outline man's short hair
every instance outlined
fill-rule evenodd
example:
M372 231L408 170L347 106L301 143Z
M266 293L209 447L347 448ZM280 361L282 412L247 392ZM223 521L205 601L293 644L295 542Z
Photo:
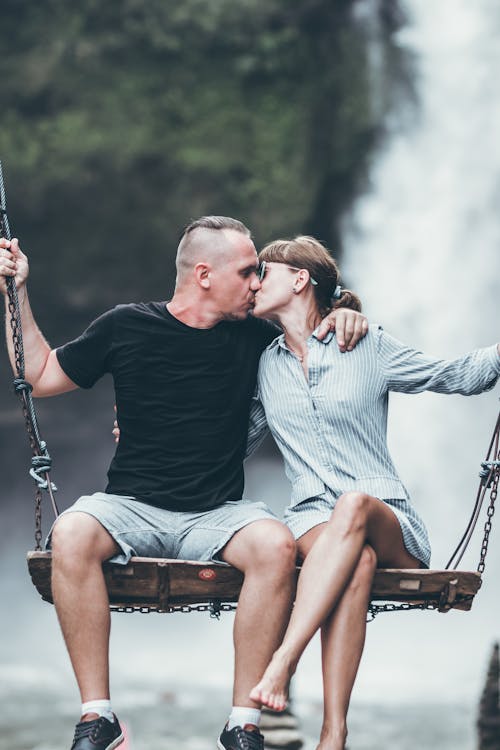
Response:
M251 231L240 221L231 217L210 215L201 217L189 223L182 232L180 237L180 241L194 230L200 228L216 230L232 230L237 231L251 238Z

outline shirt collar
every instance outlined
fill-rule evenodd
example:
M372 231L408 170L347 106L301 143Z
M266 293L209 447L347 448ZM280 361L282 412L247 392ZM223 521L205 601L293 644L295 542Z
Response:
M284 342L284 334L281 334L273 340L268 346L268 350L275 350L273 349L279 350L280 348L286 350L284 351L288 351L288 350Z
M281 349L289 353L291 352L287 347L285 343L285 338L284 334L280 334L277 338L273 340L269 346L269 350L276 349ZM329 344L334 336L334 331L330 330L323 339L319 339L317 335L318 334L319 326L312 332L311 337L315 338L318 342L322 344Z

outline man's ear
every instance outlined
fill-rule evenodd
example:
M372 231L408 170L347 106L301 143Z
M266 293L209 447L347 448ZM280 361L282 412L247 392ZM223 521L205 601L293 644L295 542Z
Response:
M194 268L195 276L198 283L201 287L205 289L209 289L211 284L210 281L211 268L209 264L205 263L197 263Z

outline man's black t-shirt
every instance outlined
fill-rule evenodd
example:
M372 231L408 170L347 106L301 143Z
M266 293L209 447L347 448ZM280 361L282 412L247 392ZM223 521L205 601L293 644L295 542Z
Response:
M260 354L276 335L276 329L263 321L251 318L241 322L222 322L209 329L192 328L182 323L169 313L164 303L121 305L103 314L77 339L57 349L58 361L69 378L82 388L90 388L104 373L111 373L114 380L120 435L120 440L109 470L106 492L131 496L149 504L176 511L208 510L228 500L241 500L244 480L242 463L245 455L250 401L254 391Z

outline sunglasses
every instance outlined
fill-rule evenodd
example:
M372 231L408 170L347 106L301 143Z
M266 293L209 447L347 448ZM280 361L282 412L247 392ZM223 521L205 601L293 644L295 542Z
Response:
M265 261L262 261L258 268L257 274L260 282L262 282L266 274L266 271L269 264ZM310 281L313 286L318 285L318 282L310 275ZM287 265L290 270L298 271L302 270L300 268L294 267Z

